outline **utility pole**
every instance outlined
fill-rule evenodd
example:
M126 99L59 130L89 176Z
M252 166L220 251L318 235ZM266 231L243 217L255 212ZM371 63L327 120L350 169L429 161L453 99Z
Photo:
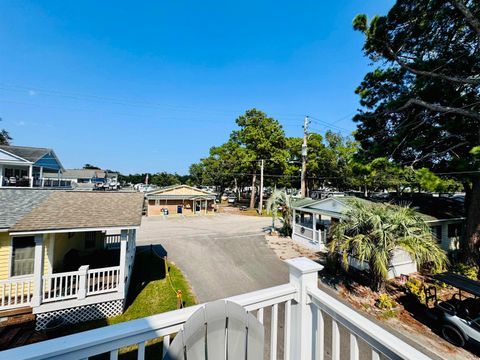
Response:
M260 215L262 214L263 210L263 193L264 175L264 161L262 158L261 163L260 182L260 192L259 197L260 195L259 202L259 209L258 211Z
M305 197L306 195L306 184L307 156L307 147L308 133L309 117L305 115L304 122L304 132L302 148L301 154L302 156L301 182L301 197Z

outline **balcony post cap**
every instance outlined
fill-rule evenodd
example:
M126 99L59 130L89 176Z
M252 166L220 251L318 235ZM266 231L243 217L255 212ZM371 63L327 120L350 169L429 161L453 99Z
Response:
M80 266L78 270L81 271L88 271L89 269L89 265L83 265L81 266Z
M290 270L295 270L301 273L302 275L321 271L324 267L323 265L319 264L316 262L305 257L300 257L296 258L293 258L285 261L289 267Z

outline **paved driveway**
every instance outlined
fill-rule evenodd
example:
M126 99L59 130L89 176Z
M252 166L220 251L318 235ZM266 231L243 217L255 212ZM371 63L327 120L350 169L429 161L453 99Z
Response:
M179 266L190 282L199 302L205 302L281 284L288 282L288 270L286 265L278 259L272 250L268 248L263 233L271 223L271 219L267 218L235 215L217 214L213 216L206 216L164 219L163 217L144 217L137 238L137 245L156 244L162 247L169 258Z

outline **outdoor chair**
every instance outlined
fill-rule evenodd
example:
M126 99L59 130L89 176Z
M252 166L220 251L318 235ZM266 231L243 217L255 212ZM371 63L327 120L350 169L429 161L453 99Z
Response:
M208 304L198 310L185 322L183 330L178 332L165 355L163 360L205 360L209 359L236 360L262 360L264 353L264 327L253 315L246 312L244 308L237 304L226 300L219 300Z

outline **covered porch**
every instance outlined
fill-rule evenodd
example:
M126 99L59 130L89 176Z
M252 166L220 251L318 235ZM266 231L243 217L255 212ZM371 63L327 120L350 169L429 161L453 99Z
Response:
M292 239L299 242L315 251L325 251L326 249L327 237L331 223L339 220L326 215L312 209L299 209L295 208L293 211L293 220Z
M0 281L0 311L27 307L31 307L34 314L39 314L113 300L124 300L126 297L135 255L135 247L136 229L88 229L88 231L68 231L45 233L10 233L11 257L10 275L8 279Z

